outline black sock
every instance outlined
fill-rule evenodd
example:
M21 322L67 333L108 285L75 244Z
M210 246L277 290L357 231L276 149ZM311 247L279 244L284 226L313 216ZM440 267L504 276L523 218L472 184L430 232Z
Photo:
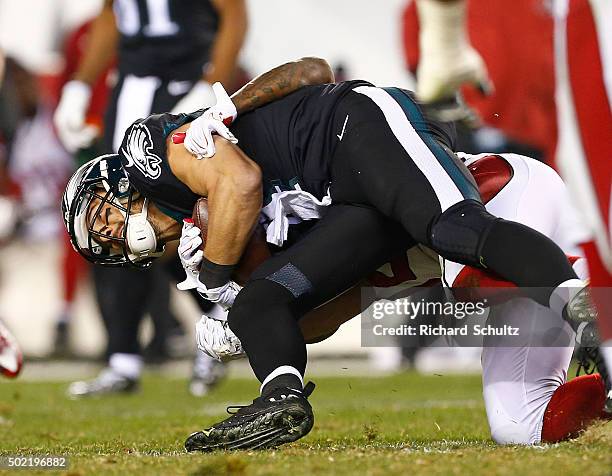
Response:
M289 388L301 391L303 387L301 380L295 375L287 373L279 375L268 382L266 384L261 390L261 395L265 396L280 388Z
M481 254L485 266L502 277L514 283L521 288L530 288L524 290L531 297L542 305L549 306L549 301L553 290L560 284L570 279L578 279L564 252L551 240L544 235L526 226L516 222L500 219L493 224L483 244Z
M233 306L228 316L228 322L231 329L240 340L249 360L256 377L262 382L276 369L282 366L289 366L295 368L302 376L305 372L307 356L305 343L298 322L298 316L290 304L294 301L293 296L287 289L268 279L262 279L251 282L239 293Z

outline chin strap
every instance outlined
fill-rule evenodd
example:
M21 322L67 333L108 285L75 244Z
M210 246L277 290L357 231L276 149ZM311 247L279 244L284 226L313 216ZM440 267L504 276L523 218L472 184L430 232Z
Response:
M145 198L141 212L130 216L128 221L126 237L129 250L128 256L130 260L137 261L147 258L154 257L160 257L163 253L164 247L158 250L157 244L157 240L154 229L147 219L148 211L148 199Z

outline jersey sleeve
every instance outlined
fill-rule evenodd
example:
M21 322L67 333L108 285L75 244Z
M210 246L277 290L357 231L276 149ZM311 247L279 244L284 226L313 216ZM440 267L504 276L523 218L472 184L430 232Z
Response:
M167 160L166 139L177 128L191 121L203 113L203 109L190 114L157 114L136 121L129 127L124 136L119 152L123 166L132 184L137 191L154 202L169 214L176 218L187 216L191 216L193 207L199 196L194 193L174 175Z

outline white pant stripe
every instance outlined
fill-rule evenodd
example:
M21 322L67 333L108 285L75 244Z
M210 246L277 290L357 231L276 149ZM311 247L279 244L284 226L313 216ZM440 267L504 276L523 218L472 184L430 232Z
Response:
M120 147L126 130L135 120L146 117L150 115L155 93L161 82L159 78L150 76L146 77L138 77L131 75L127 75L124 79L117 102L116 119L113 138L113 150L116 153Z
M382 111L393 133L419 169L426 177L432 186L441 206L441 212L464 199L460 190L439 162L433 153L422 140L406 116L400 105L383 89L369 86L360 86L353 90L358 93L369 97Z

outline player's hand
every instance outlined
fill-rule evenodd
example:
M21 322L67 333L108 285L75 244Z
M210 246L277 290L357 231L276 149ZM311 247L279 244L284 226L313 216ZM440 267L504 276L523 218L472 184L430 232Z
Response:
M204 254L200 248L202 244L201 230L195 226L192 219L184 219L183 226L179 243L178 250L179 257L186 274L186 279L176 285L179 290L188 290L195 289L206 299L221 306L226 310L232 306L236 296L242 287L233 281L230 281L219 287L209 289L199 280L201 262Z
M243 287L231 280L220 287L209 289L201 282L201 287L197 288L198 293L203 297L211 302L218 304L225 309L231 308L237 295Z
M184 143L185 148L199 159L212 157L215 153L215 148L212 134L217 134L222 137L235 144L239 142L228 128L237 115L236 107L221 84L217 82L212 86L217 100L215 105L208 109L199 117L191 122L190 126L186 132Z
M201 319L196 324L196 339L198 348L203 352L211 357L221 361L226 361L240 358L245 356L241 342L229 327L227 320L221 320L215 319L206 315L202 315Z
M62 90L62 94L58 105L54 114L54 123L59 137L64 146L69 152L73 153L80 149L88 147L99 134L98 128L85 122L87 110L90 102L91 94L91 89L86 83L74 80L66 83Z
M493 86L488 74L484 61L478 52L470 45L465 45L458 50L447 53L423 55L419 63L417 71L417 82L416 91L418 99L425 103L429 103L451 98L463 84L471 84L478 88L482 93L487 95L492 92Z
M201 232L191 219L184 219L183 226L179 243L178 250L179 257L186 274L186 279L176 285L179 290L196 289L203 285L199 280L199 271L203 255L203 251L199 249L202 243Z
M175 105L171 112L174 114L185 113L190 113L194 111L212 106L216 102L214 90L209 83L201 79L200 81L196 82L189 92Z

